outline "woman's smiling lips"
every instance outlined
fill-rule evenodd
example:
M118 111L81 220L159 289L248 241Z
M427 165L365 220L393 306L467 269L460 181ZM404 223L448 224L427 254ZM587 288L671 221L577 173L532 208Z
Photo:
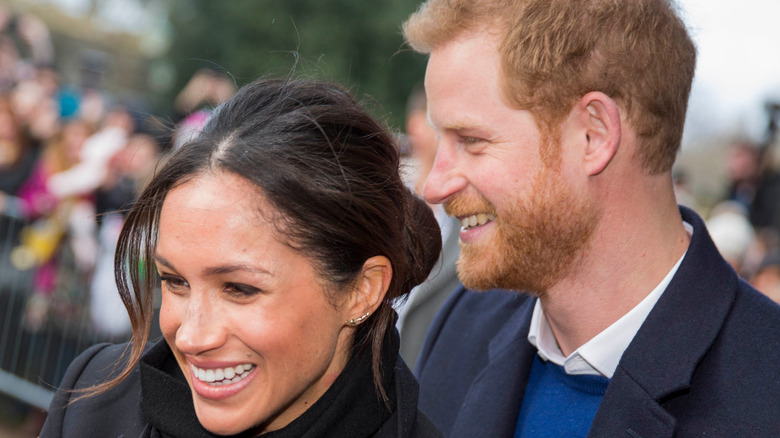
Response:
M199 366L190 361L190 379L193 390L201 397L212 400L221 400L232 396L244 389L253 380L257 368L254 364L248 363L224 366L207 366L201 363Z

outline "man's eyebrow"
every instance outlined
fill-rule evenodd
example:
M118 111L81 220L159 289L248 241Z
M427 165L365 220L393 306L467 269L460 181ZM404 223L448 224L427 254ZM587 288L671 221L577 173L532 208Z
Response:
M433 125L439 131L459 132L462 131L474 131L487 133L490 129L478 120L467 118L463 119L453 120L438 127ZM429 123L432 123L432 119L429 118Z

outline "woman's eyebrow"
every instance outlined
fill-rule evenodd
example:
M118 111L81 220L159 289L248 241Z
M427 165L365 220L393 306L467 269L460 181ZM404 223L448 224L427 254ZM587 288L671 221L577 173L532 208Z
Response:
M207 275L216 275L229 273L237 271L245 271L253 273L257 273L267 275L273 275L269 271L263 268L256 266L245 264L237 263L239 264L230 264L207 268L203 271Z
M172 264L166 259L158 254L155 253L152 258L157 262L171 269L175 269Z
M206 268L204 270L204 275L219 275L239 271L243 271L273 276L271 272L261 267L248 264L238 263L233 264L229 264ZM157 262L172 270L176 270L172 263L157 253L153 257Z

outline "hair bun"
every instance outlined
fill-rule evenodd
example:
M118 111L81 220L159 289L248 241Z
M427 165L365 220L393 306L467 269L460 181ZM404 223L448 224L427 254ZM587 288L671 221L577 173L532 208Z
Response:
M441 252L442 244L440 228L429 205L409 190L407 190L407 205L405 223L405 236L406 250L409 262L409 269L402 290L404 294L408 293L413 287L423 282L427 278L437 261Z

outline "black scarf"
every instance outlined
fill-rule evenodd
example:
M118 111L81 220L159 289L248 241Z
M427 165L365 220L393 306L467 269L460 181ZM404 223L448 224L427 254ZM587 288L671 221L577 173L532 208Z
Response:
M381 369L384 389L389 399L389 409L378 397L373 381L371 366L371 352L367 349L362 351L356 350L340 375L322 397L299 417L282 429L264 434L263 438L368 437L373 436L396 408L394 367L398 357L399 340L395 331L391 330L384 343ZM143 357L141 363L142 409L148 424L143 436L151 438L211 438L216 436L203 428L198 421L195 413L190 389L167 343L162 340ZM253 435L244 433L236 437L248 437Z

